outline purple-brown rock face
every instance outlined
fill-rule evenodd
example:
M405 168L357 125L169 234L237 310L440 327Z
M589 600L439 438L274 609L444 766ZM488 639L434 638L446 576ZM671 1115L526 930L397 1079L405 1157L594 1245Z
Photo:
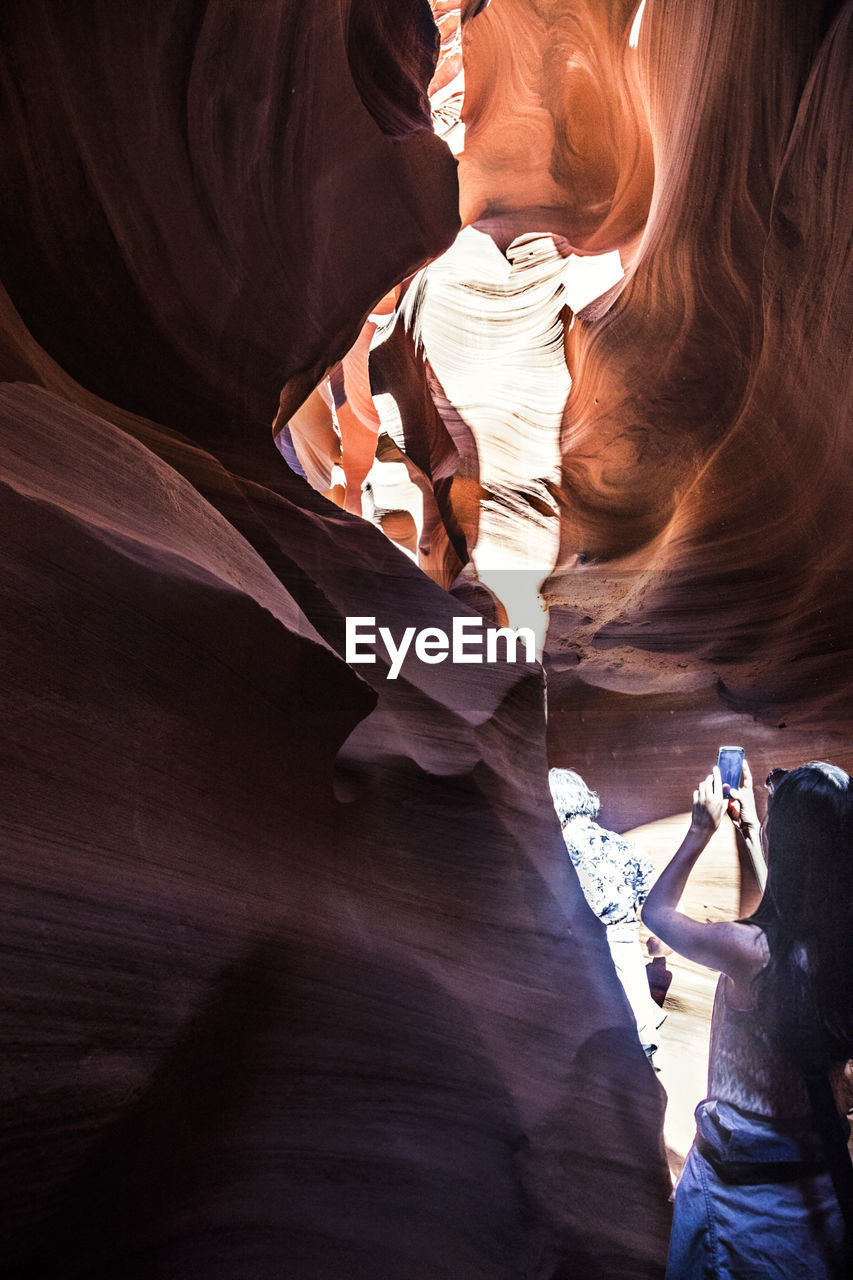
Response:
M777 764L821 753L851 763L849 338L851 324L849 158L851 5L648 0L638 29L634 3L227 0L12 0L0 9L0 622L3 909L2 1271L23 1280L278 1280L605 1280L663 1275L670 1187L660 1134L664 1097L643 1056L601 932L568 864L547 789L547 763L577 764L602 791L610 824L628 827L680 809L720 739L739 739ZM361 663L347 649L347 618L371 618L394 637L480 618L535 629L544 663L405 660L395 680L386 646Z

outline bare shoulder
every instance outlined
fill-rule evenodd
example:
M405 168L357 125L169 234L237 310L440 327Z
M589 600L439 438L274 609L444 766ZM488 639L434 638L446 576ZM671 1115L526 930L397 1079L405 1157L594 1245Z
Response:
M770 951L765 933L759 926L745 922L727 922L714 926L721 931L720 939L727 963L720 967L731 978L733 985L732 997L737 1004L746 1007L751 1003L751 985L755 977L767 964L770 958Z

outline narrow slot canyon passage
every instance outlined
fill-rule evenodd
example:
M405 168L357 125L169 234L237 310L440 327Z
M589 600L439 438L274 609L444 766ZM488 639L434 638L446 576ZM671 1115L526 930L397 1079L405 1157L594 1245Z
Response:
M853 5L832 0L462 0L148 0L130 7L103 0L11 0L0 9L0 820L4 878L0 1272L20 1280L628 1280L665 1275L674 1182L693 1139L695 1105L705 1096L714 972L670 953L641 925L644 960L666 1016L648 1059L597 917L567 851L549 788L549 767L574 769L601 798L600 824L639 846L659 875L681 841L695 788L725 743L742 743L758 784L771 769L818 759L853 768L850 100ZM701 920L733 920L753 910L761 891L727 824L705 852L683 902Z

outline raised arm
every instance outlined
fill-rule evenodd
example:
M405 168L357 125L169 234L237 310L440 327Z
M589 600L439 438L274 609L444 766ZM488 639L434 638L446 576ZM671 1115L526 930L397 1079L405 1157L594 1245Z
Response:
M677 908L691 871L719 825L727 804L719 771L716 767L694 792L690 827L679 848L650 891L641 914L646 925L662 941L687 958L713 969L725 972L738 982L748 983L767 961L767 948L763 933L753 926L736 922L703 922L686 915Z

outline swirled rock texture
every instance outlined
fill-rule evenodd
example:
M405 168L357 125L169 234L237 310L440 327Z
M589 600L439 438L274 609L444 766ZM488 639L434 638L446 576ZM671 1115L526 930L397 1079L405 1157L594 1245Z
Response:
M850 430L851 223L849 134L840 123L850 102L851 6L778 6L769 17L752 4L728 6L725 16L704 6L658 6L649 1L638 46L655 148L655 191L645 237L618 296L594 305L566 339L573 388L565 411L560 564L548 587L555 669L551 746L557 757L570 752L602 778L594 740L616 742L637 820L685 805L686 792L675 795L669 757L702 742L708 764L719 741L740 741L765 766L822 756L853 766L851 666L853 583L849 570L853 527L846 499L853 476L853 437ZM705 86L685 112L679 105L679 76ZM627 752L626 727L643 726ZM619 803L625 822L632 822L624 792ZM773 77L761 71L772 47Z
M146 0L140 5L21 0L0 9L0 521L4 927L3 1269L23 1280L387 1276L408 1280L661 1276L668 1217L661 1092L642 1055L603 940L567 862L545 784L546 761L576 765L603 794L606 821L623 829L679 811L722 740L744 741L759 768L819 754L851 764L850 145L851 4L646 0L637 40L634 1L258 0ZM521 624L537 609L548 685L537 663L475 666L407 660L395 681L380 639L367 663L347 655L345 618L371 617L394 634L479 616ZM599 296L569 292L569 263L614 254ZM408 508L384 496L375 459L407 494Z
M465 147L460 157L461 208L468 227L448 255L426 267L402 293L395 321L374 336L369 365L383 434L405 454L423 507L418 562L439 581L483 609L542 630L550 679L551 755L612 776L587 731L561 736L584 705L618 744L632 718L649 729L645 746L661 768L657 801L643 784L614 801L625 818L662 816L669 787L666 756L681 734L696 740L696 768L712 760L721 735L790 762L818 742L840 763L853 763L851 524L845 498L853 477L851 432L849 131L841 123L849 103L850 5L780 3L769 18L753 0L740 0L721 13L713 3L648 3L632 28L633 6L508 0L482 9L462 23ZM600 297L569 297L568 276L555 271L552 290L516 268L536 240L575 262L619 253L625 274L604 279ZM495 267L477 238L493 241ZM566 369L554 349L562 332ZM559 432L552 410L564 403Z
M550 0L505 0L491 4L463 29L465 151L460 160L461 209L464 222L499 221L505 242L520 234L546 230L564 236L574 248L590 253L629 246L642 230L647 211L651 177L651 151L633 59L625 57L631 19L637 7L632 0L580 0L553 4Z
M308 7L285 0L264 0L243 15L227 0L198 5L151 0L124 18L108 0L87 0L82 8L40 0L32 5L5 5L0 27L6 58L3 92L6 179L0 199L0 276L34 337L70 375L104 398L183 431L246 467L264 448L258 427L270 425L283 384L288 408L297 408L330 365L343 356L375 300L447 244L457 221L454 160L431 130L423 80L435 60L436 34L426 2L395 6L341 0ZM417 199L424 183L433 189L428 204Z
M472 615L367 523L329 503L285 463L270 434L347 354L376 302L451 243L458 227L455 161L430 129L425 89L439 47L427 4L154 2L130 9L93 0L83 7L38 0L0 13L5 62L0 89L0 521L4 927L3 1273L21 1277L362 1277L660 1276L666 1241L668 1182L660 1137L662 1094L643 1057L603 939L568 864L547 794L543 673L537 663L472 667L409 662L393 682L380 644L373 665L347 662L344 618L367 614L399 633ZM320 485L333 478L319 447L309 462Z

